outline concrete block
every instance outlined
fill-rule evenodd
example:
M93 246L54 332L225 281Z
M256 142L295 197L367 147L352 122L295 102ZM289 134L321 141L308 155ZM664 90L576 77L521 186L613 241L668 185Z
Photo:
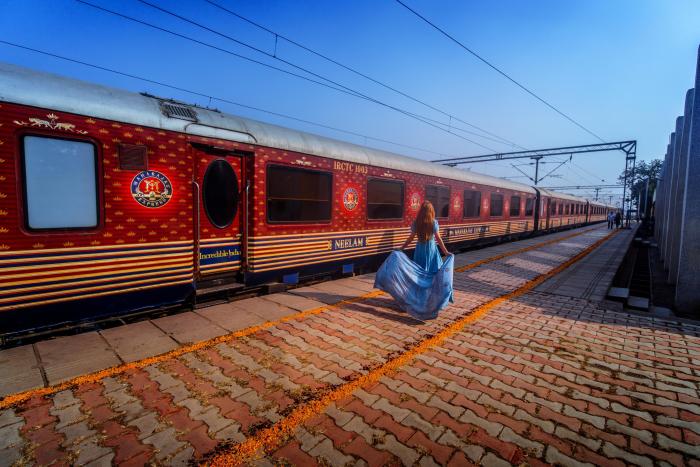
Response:
M667 150L665 160L665 168L663 204L663 220L661 236L660 256L664 264L664 268L667 269L667 263L668 234L669 214L670 208L669 201L672 185L673 163L673 144L675 141L675 134L671 133L667 147Z
M675 303L677 309L682 312L694 314L696 318L700 316L700 99L698 89L700 89L700 51L699 49L695 85L695 91L690 118L691 122L687 170L686 175L686 186L681 223L681 233L679 261L679 269L677 280Z
M674 195L678 182L675 176L677 166L675 146L678 136L676 132L673 132L670 137L668 158L669 162L669 173L666 179L668 182L666 195L664 203L666 212L664 230L662 256L664 260L664 269L668 271L670 258L671 238L671 226L674 220L673 219L672 211ZM676 125L678 128L678 121Z
M259 316L235 306L235 302L216 305L203 308L197 309L195 313L231 332L240 330L249 327L261 324L265 321Z
M692 116L692 109L694 93L692 88L686 92L684 111L684 118L682 119L680 131L680 143L676 145L677 152L676 156L677 164L676 176L678 180L677 188L674 194L674 199L672 208L674 221L671 227L671 242L669 272L668 282L672 284L676 283L678 272L680 246L681 228L683 212L683 203L685 191L688 154L688 149L690 137L690 120Z
M268 321L273 321L296 313L296 310L275 301L267 300L263 297L256 297L233 302L230 304L246 312L257 316L261 318L263 322Z
M90 332L82 334L62 337L36 343L35 346L39 353L44 367L49 384L54 384L78 376L118 365L121 361L105 340L96 332Z
M158 328L149 321L142 321L100 331L100 333L122 360L126 362L130 362L164 353L178 347L178 344L169 336L165 332Z
M225 329L215 324L203 317L193 312L186 312L152 320L153 324L164 331L181 344L193 343L213 338L228 333Z
M607 293L607 297L613 300L624 301L629 297L629 289L627 288L615 287L611 287Z
M630 308L647 311L649 308L649 299L644 297L630 296L627 300L627 306Z
M43 386L44 385L39 366L32 345L26 345L2 350L0 352L0 398L9 394Z

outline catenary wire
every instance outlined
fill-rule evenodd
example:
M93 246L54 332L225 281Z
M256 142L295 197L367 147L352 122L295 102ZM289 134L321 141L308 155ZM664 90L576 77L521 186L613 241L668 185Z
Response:
M441 114L498 139L514 147L526 149L520 145L471 123L460 118L411 95L354 68L300 43L280 33L258 23L222 5L211 0L203 0L211 5L256 27L273 35L277 38L281 39L295 46L346 70L422 105Z
M339 128L284 114L237 102L224 98L211 95L200 91L196 91L156 80L98 65L46 51L0 39L0 43L17 48L69 62L118 75L141 81L212 100L241 107L279 117L304 123L363 138L370 140L377 141L406 148L444 156L445 154L437 151L404 144L385 139L369 136L356 132Z
M578 122L550 103L497 67L470 48L465 45L454 37L400 0L394 0L399 4L459 46L524 91L578 127L604 143L606 142L601 137Z
M398 112L423 123L490 151L495 151L494 149L448 130L427 120L421 116L380 101L365 95L317 74L279 58L270 55L271 57L310 74L317 76L335 85L327 84L299 74L238 54L232 51L188 36L118 12L97 5L84 0L76 0L77 2L102 11L120 18L140 24L175 36L192 42L248 61L268 68L276 70L337 91L358 98L366 100ZM267 52L261 51L261 53L268 55ZM241 41L233 40L237 42Z
M271 54L264 50L207 26L160 6L146 0L137 0L137 1L154 9L212 33L261 54L299 70L310 74L315 77L326 81L353 93L358 97L390 108L410 116L436 124L441 126L443 131L454 134L451 130L456 130L488 140L497 143L511 145L515 144L496 136L497 139L482 135L478 133L460 128L456 126L444 123L416 113L385 104L378 100L342 84L336 81L323 76L280 57L276 54ZM462 138L475 144L479 144L470 139Z

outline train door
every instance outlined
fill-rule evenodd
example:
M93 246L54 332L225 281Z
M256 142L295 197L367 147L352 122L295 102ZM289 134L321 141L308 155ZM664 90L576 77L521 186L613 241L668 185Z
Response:
M195 177L194 190L197 198L195 216L195 276L198 292L214 288L238 287L242 285L242 266L244 262L244 237L245 203L244 158L230 151L198 146L193 149L195 158Z
M548 197L546 200L546 225L545 229L549 229L551 227L550 224L551 208L551 204L552 200Z

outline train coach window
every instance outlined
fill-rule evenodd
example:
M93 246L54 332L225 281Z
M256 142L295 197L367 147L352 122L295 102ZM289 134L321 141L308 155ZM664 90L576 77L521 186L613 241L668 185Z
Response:
M202 194L206 214L211 223L218 228L224 228L229 226L235 217L238 207L239 189L237 177L231 165L225 159L217 159L210 164L206 171L203 179Z
M478 217L480 216L481 195L481 191L464 190L463 196L464 200L463 211L463 217L467 218Z
M525 217L529 217L533 215L534 207L534 199L532 198L528 198L526 199L525 210Z
M271 165L267 169L267 217L269 222L325 222L331 220L331 197L332 173L285 166Z
M552 215L556 215L557 211L557 205L555 202L551 202L550 207L550 214Z
M395 219L400 219L403 217L404 205L404 183L401 181L382 179L369 179L367 183L367 213L368 219L374 220Z
M63 229L94 228L98 226L98 206L97 153L94 145L89 142L37 136L24 136L22 162L27 227L31 229Z
M519 217L520 213L520 197L518 196L511 196L510 201L510 206L509 213L510 217Z
M565 206L561 203L559 203L558 206L558 214L561 215L563 214L563 206Z
M503 215L503 194L498 194L492 193L490 199L490 216L495 217Z
M435 216L439 218L445 218L449 217L450 195L450 191L449 187L432 185L427 185L425 189L426 196L426 200L430 201L433 205L435 210Z

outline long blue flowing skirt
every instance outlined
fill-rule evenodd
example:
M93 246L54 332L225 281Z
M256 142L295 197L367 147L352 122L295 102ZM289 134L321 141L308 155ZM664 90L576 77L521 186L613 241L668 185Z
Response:
M450 254L437 271L431 272L418 265L401 251L395 251L390 254L376 273L374 286L388 293L396 300L400 307L416 319L422 320L435 319L440 311L452 302L453 282L454 256Z

